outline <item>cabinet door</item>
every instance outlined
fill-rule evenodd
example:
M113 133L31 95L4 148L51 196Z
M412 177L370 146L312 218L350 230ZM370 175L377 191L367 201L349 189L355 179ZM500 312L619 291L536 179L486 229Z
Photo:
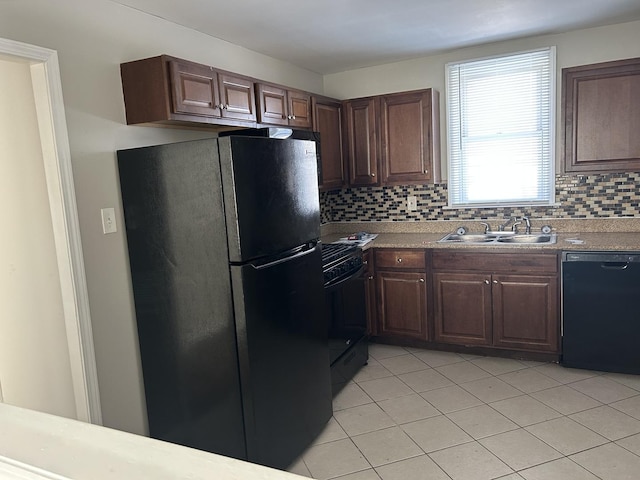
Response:
M445 343L467 345L490 345L492 338L492 304L490 275L479 273L456 273L440 272L433 275L435 312L435 341Z
M493 275L493 338L494 346L541 351L558 352L559 347L558 342L559 317L558 308L558 280L556 276Z
M378 335L389 335L416 338L422 340L428 340L426 300L427 299L425 273L417 272L399 272L377 271L376 276L378 304Z
M640 58L610 62L563 69L563 106L565 172L595 172L640 171L640 137L637 133L640 128Z
M255 97L254 84L250 79L232 75L220 73L219 78L222 109L221 114L223 118L235 119L240 120L256 121Z
M348 149L349 181L350 185L375 185L379 184L378 173L378 146L376 128L376 98L366 98L365 99L353 100L346 103Z
M288 105L288 116L289 126L299 128L310 129L312 124L311 107L311 95L304 92L294 91L287 91Z
M325 190L340 188L345 185L345 172L342 137L342 103L314 98L313 101L313 130L320 133L320 152L321 164L320 189Z
M287 92L285 89L270 85L262 84L258 84L258 102L259 116L258 123L286 126L290 125L287 116Z
M174 113L188 114L202 116L221 117L218 80L216 71L207 66L172 60L169 65L172 89L172 109Z
M370 250L363 253L363 261L365 265L365 272L364 274L366 282L365 287L366 311L367 321L367 335L377 335L377 320L376 311L377 307L376 296L373 256Z
M388 184L404 184L412 182L426 183L434 180L434 173L431 167L434 160L432 150L432 111L431 90L425 91L382 96L380 101L381 119L380 133L381 141L381 166L383 178L382 182Z

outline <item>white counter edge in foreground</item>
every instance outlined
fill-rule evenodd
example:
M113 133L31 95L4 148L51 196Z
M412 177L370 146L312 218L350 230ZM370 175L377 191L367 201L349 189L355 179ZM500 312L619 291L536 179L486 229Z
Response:
M293 474L210 453L78 421L24 409L0 403L0 478L27 480L116 480L140 479L167 480L185 479L194 480L206 479L245 480L292 480L304 478Z

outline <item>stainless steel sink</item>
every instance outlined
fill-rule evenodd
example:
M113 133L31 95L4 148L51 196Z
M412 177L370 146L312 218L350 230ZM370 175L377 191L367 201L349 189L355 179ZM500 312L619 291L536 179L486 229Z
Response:
M517 235L506 237L499 237L496 241L502 243L521 244L526 244L549 243L551 244L556 243L554 234L526 234L522 235Z
M450 234L440 240L440 242L449 243L479 243L490 242L496 239L498 237L493 235L475 234L466 234L462 235L456 234Z
M555 244L557 240L556 233L548 234L515 234L511 232L507 233L501 233L477 234L462 234L452 233L448 234L438 241L439 243L490 245L496 246L499 245L510 246L537 244Z

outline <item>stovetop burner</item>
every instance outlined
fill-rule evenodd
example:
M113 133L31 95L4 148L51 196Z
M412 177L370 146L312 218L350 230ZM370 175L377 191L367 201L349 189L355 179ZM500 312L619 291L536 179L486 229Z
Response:
M360 247L353 245L338 243L330 243L326 244L322 244L322 262L324 275L325 287L330 286L351 275L359 270L363 263L362 258L362 251Z
M322 244L322 261L323 267L326 266L336 260L349 255L354 252L359 248L353 245L348 244L336 243L329 243L327 244Z

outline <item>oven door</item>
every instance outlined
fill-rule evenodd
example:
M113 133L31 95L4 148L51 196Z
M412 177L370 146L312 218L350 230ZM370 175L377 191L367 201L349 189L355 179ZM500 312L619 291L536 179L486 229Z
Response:
M353 274L330 286L325 288L327 320L329 327L329 338L331 371L334 396L345 383L347 383L368 360L368 351L366 339L366 329L367 325L365 292L366 282L364 272L364 265Z

